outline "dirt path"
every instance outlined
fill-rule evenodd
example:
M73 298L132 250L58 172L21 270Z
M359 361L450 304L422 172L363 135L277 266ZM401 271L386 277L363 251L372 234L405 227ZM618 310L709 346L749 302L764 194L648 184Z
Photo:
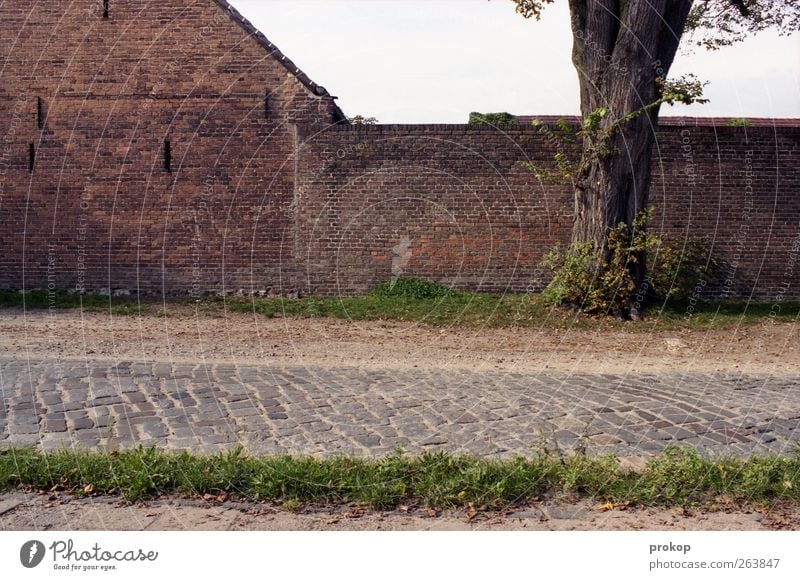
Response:
M770 512L750 510L691 511L683 510L635 509L601 511L596 503L585 501L574 503L547 502L499 514L471 514L464 511L435 512L413 506L390 512L373 512L352 507L329 509L313 509L291 512L272 505L229 502L218 504L187 500L170 500L130 505L111 498L72 499L67 497L15 493L0 496L0 530L10 531L33 530L91 530L160 531L183 530L206 531L214 530L263 531L326 530L413 530L432 531L455 530L716 530L800 530L800 511L796 508L774 509Z
M427 367L484 370L496 369L525 371L545 369L585 373L672 372L729 372L795 374L800 370L800 344L797 324L773 324L768 322L744 328L701 332L667 332L643 326L632 332L587 330L463 328L435 328L411 322L355 322L327 319L269 319L257 315L230 313L225 316L196 315L190 308L170 306L170 316L113 316L97 313L0 310L0 356L75 359L110 359L147 361L305 364L392 368Z

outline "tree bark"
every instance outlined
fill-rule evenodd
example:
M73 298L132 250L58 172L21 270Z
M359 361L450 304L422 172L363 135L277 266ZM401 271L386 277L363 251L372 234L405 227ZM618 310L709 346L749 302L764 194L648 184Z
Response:
M654 107L621 123L620 119L656 102L661 97L657 79L666 77L674 59L693 0L570 0L573 37L573 63L579 74L582 115L585 119L602 107L610 111L601 121L598 131L589 133L584 137L581 163L575 179L575 218L572 236L573 243L589 243L605 259L609 258L608 232L620 223L632 224L637 214L648 206L652 152L655 141L659 108ZM646 256L639 256L637 263L631 265L631 273L640 291L646 291ZM634 317L641 316L641 300L631 305L629 314Z

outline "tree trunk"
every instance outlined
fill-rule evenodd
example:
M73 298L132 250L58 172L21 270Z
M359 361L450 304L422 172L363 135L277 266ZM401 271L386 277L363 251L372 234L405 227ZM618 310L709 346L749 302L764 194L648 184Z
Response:
M585 135L580 167L575 179L575 218L572 237L574 243L590 243L606 260L609 254L608 232L622 222L631 225L639 212L647 208L651 169L651 156L656 137L658 106L619 122L623 118L655 103L660 97L657 79L666 77L677 50L693 0L570 0L573 36L573 62L579 74L582 116L584 120L603 107L609 113L601 119L598 130ZM631 265L631 274L641 294L646 293L646 256L639 256L637 263ZM636 300L624 314L636 317L641 315L642 300Z

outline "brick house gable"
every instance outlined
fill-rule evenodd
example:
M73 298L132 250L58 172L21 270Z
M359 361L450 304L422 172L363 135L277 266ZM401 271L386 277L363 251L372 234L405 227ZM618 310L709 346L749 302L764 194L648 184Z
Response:
M0 258L0 288L45 287L52 282L58 288L91 292L180 294L257 289L285 292L294 288L291 254L295 155L299 133L306 128L317 130L345 120L331 95L312 80L224 0L111 0L107 17L98 0L50 0L45 3L0 3L0 30L6 42L0 45L0 219L0 246L7 249Z
M329 94L327 90L313 81L298 67L256 27L226 0L212 0L217 4L229 15L231 19L250 35L262 46L291 73L314 94L320 96L328 96Z
M231 19L263 47L301 83L316 96L336 98L329 93L326 88L316 83L275 45L256 27L226 0L212 0L217 4L229 15ZM334 110L335 122L346 122L346 117L338 106Z

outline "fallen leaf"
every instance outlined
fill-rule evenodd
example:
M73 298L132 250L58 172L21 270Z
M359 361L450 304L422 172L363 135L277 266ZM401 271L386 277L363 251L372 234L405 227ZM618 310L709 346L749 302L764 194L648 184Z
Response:
M357 508L349 512L342 514L342 517L348 519L356 519L361 518L366 511L360 508Z

